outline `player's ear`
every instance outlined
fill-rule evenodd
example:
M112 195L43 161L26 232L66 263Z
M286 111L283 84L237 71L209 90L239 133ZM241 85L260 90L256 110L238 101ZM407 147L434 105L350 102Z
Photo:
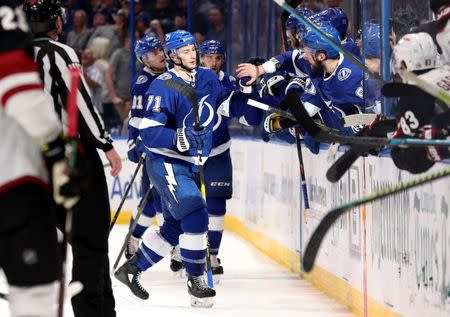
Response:
M325 52L323 51L319 51L321 52L318 52L317 56L317 60L321 62L325 60L326 60L327 57Z

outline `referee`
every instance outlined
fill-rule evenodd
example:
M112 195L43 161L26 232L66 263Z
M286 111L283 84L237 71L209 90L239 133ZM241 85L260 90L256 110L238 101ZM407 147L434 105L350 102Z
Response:
M83 152L82 182L83 186L79 203L73 209L72 239L71 243L73 256L72 280L81 282L85 288L80 294L72 298L72 305L75 317L107 317L116 316L114 298L111 285L108 255L108 240L110 217L110 209L107 185L102 163L96 149L102 149L111 165L111 176L116 177L121 169L121 159L113 148L112 141L104 128L103 123L91 100L86 82L82 77L77 97L77 104L80 114L79 131L80 147ZM69 83L69 68L77 67L81 68L79 60L74 50L68 46L57 42L65 21L65 16L59 0L27 0L24 4L24 8L34 39L35 57L45 91L51 96L55 110L66 127L67 116L66 105ZM64 219L65 213L62 209L59 215L60 227L64 229Z

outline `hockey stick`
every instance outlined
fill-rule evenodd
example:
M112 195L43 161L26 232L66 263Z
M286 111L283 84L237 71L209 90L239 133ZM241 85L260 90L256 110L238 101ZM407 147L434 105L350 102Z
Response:
M69 68L70 84L70 89L67 98L68 128L67 138L68 137L66 145L68 150L67 155L68 168L72 171L76 169L77 157L77 147L79 123L79 113L76 101L80 82L81 70L77 68ZM58 298L58 317L62 317L64 309L65 293L66 270L68 247L68 243L71 239L72 229L72 209L70 208L66 210L66 215L62 245L61 249L62 253L62 267Z
M286 111L271 106L253 99L249 98L247 102L247 104L253 107L258 108L265 111L278 114L289 119L296 121L298 121L292 114Z
M442 90L437 88L433 85L424 80L413 73L405 70L400 70L400 76L406 80L410 81L417 85L417 87L421 89L429 94L442 101L448 105L450 105L450 95Z
M423 90L417 86L405 83L387 83L382 87L381 91L384 96L392 98L395 97L412 97L416 96L419 98L423 98L425 93L429 95L436 98L435 96L428 91ZM436 104L441 108L449 109L450 103L446 103L439 99L436 100L442 103ZM441 90L436 89L433 85L433 89L439 91Z
M306 272L310 272L312 269L320 246L326 234L338 218L355 207L366 204L373 201L391 196L398 193L424 184L450 175L450 167L437 172L426 175L417 179L395 185L378 192L373 193L356 200L349 202L331 210L327 213L313 233L307 245L304 255L303 267Z
M338 181L347 171L360 156L366 155L372 149L371 147L356 145L352 145L349 150L336 160L331 167L327 170L326 176L329 181L334 183ZM390 132L396 129L396 120L387 120L377 121L371 124L370 129L366 133L373 136L385 135Z
M7 295L3 293L0 293L0 299L5 300L7 301L8 299L7 300Z
M112 271L114 273L118 265L127 245L128 241L129 240L137 225L139 219L146 205L151 192L151 186L149 186L138 208L138 211L132 224L125 238L124 242L118 255L114 263Z
M375 119L377 115L373 113L362 113L358 114L348 115L341 118L341 124L345 127L355 126L360 125L367 125L371 123Z
M126 200L131 189L135 179L139 171L139 170L144 163L145 161L146 155L147 154L143 153L140 158L134 173L133 174L129 184L128 185L123 196L121 201L111 222L109 232L112 230L118 218L125 200Z
M308 113L304 107L303 103L294 95L289 92L286 98L289 98L287 103L293 115L303 128L315 139L320 142L329 143L335 143L366 146L370 148L375 148L387 146L425 146L430 145L447 147L450 146L450 140L431 140L421 139L403 138L391 139L379 137L349 136L345 135L341 135L338 131L322 125L315 123L313 119L309 117Z
M171 79L163 81L164 85L179 92L185 96L189 99L193 107L194 111L194 129L198 131L202 129L200 125L200 118L198 101L196 92L194 90L178 81ZM200 149L198 152L198 166L199 170L198 177L199 188L202 196L206 204L206 189L204 181L204 167L202 163L202 152ZM210 248L208 239L207 237L206 258L206 266L208 282L208 287L213 288L214 286L210 255Z

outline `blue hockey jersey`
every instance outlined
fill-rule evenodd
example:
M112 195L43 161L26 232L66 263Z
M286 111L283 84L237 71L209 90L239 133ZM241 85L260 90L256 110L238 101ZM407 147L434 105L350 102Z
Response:
M223 95L223 90L217 76L212 70L199 67L193 73L193 81L188 83L173 69L159 76L153 81L145 95L145 114L139 126L139 134L143 143L143 150L150 156L163 156L169 161L174 160L178 163L185 162L183 163L194 164L198 163L198 158L189 156L188 152L179 152L175 144L175 139L176 129L194 125L194 114L193 107L189 99L179 92L164 85L164 81L171 79L175 80L194 89L197 95L198 101L201 126L211 128L212 130L216 117L216 112L221 100L225 98ZM206 158L201 161L205 162Z
M364 103L363 82L363 73L360 68L359 68L350 61L344 58L343 54L340 54L338 65L334 72L326 77L316 77L312 78L315 87L322 98L326 105L341 113L343 116L362 112Z
M351 53L356 57L359 59L361 59L361 52L359 48L355 42L349 37L346 37L345 39L341 41L341 46L347 51Z
M130 139L136 140L139 134L139 126L144 115L145 111L144 105L145 99L145 95L150 85L153 81L158 75L152 73L149 69L145 67L139 72L133 85L131 89L131 107L128 124L129 138Z

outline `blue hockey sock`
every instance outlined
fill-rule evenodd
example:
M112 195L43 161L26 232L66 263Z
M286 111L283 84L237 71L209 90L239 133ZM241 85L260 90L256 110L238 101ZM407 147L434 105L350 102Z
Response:
M224 216L226 212L226 200L224 199L212 198L207 200L209 217L208 235L208 239L210 247L210 251L211 255L218 255L219 250L222 238L224 227Z

